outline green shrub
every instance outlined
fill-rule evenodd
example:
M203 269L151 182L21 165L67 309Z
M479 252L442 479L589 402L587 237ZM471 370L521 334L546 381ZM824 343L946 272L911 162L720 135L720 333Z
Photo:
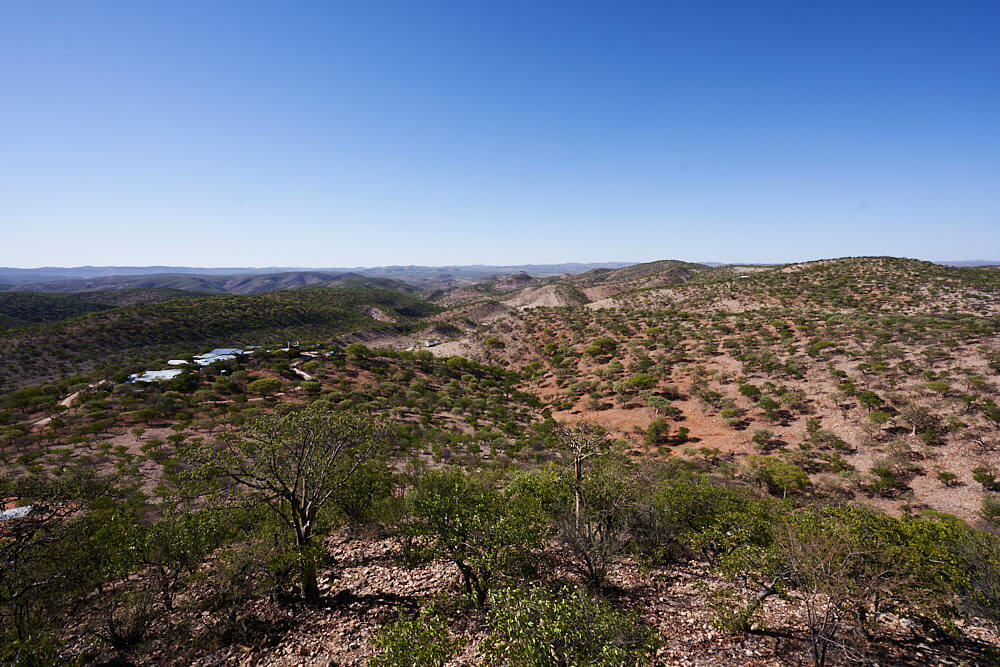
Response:
M647 390L653 388L658 382L656 376L649 373L641 373L632 376L626 381L627 387L634 390Z
M649 426L646 431L645 437L647 444L653 445L666 443L669 439L671 427L671 423L663 419L655 419Z
M44 633L30 634L23 637L18 637L17 633L12 631L6 631L0 635L0 664L30 667L45 667L49 665L62 664L73 665L82 664L80 660L67 659L60 655L59 646L51 633Z
M1000 499L988 495L987 497L983 498L981 516L986 520L1000 527Z
M411 535L431 538L423 556L449 559L458 567L466 593L479 607L485 605L490 591L501 580L531 575L538 564L534 552L550 529L539 500L528 493L518 493L519 487L502 491L490 480L452 469L431 471L419 478L408 498L412 519L407 528Z
M998 485L995 473L987 467L980 466L972 470L974 480L978 483L982 485L985 490L992 491L998 490Z
M413 666L442 667L461 645L462 640L449 638L447 621L428 607L423 607L417 615L409 615L400 610L396 620L376 633L370 642L377 653L368 661L369 667L409 667Z
M801 491L808 487L810 483L808 475L800 468L794 464L775 457L767 456L748 456L747 461L747 467L748 477L752 480L763 484L772 495L786 496L791 492Z
M267 396L276 393L280 390L282 385L279 380L272 378L261 378L250 382L247 386L247 392L254 395Z
M609 337L599 337L594 339L588 347L584 349L584 354L595 357L605 356L613 354L617 348L617 344L615 340Z
M901 480L895 471L886 466L873 466L869 471L878 478L870 485L870 490L877 495L884 497L891 497L907 488L905 481Z
M483 654L488 664L539 667L574 665L620 666L650 664L657 644L656 632L641 623L636 615L623 613L577 587L565 587L553 592L539 586L528 589L503 589L492 594L488 621L490 634L483 644Z

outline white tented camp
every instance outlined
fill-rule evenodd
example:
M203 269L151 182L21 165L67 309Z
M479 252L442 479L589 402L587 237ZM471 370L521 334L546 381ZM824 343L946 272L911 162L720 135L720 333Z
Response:
M130 376L130 381L143 383L160 382L170 380L180 375L183 371L179 369L166 369L168 370L148 371L142 374L134 374Z
M0 512L0 521L23 518L28 516L31 512L33 507L29 505L27 506L15 507L1 511Z
M199 355L194 358L194 363L200 366L206 366L221 361L233 360L242 355L250 353L249 351L237 348L217 348L206 353Z

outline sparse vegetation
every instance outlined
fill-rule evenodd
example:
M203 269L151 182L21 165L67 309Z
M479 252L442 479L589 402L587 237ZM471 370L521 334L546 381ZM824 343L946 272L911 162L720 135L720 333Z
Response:
M889 258L856 258L754 270L658 263L555 279L521 279L428 293L436 302L374 290L305 289L252 297L196 296L76 313L76 298L46 314L43 300L25 299L41 312L19 319L53 323L4 331L6 392L0 395L0 496L6 508L33 506L26 516L0 522L0 662L48 664L65 657L95 662L127 654L134 662L225 660L246 646L269 657L291 645L323 656L328 638L355 664L444 664L452 658L491 664L667 664L694 646L710 646L732 664L746 657L737 643L775 662L932 662L946 651L968 664L986 663L1000 642L995 633L1000 482L996 470L1000 274ZM164 384L127 384L139 360L190 359L207 343L263 345L252 354L188 371ZM563 286L573 305L516 308L545 284ZM339 626L371 641L331 639ZM579 305L614 294L614 304ZM678 609L695 620L680 628Z

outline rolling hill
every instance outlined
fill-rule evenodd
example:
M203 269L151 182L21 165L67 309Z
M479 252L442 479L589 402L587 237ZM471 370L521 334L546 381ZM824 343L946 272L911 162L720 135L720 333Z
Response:
M154 665L169 651L186 663L223 664L235 654L206 624L206 602L229 582L228 562L258 567L263 585L233 608L244 618L288 619L277 631L282 644L257 643L252 650L272 663L308 645L327 663L342 660L349 645L360 665L372 651L354 640L357 627L375 637L398 618L399 599L459 600L462 588L455 563L409 559L412 533L397 532L401 515L409 528L430 508L454 516L501 526L536 515L538 523L494 543L505 549L526 534L545 581L602 581L619 605L644 609L627 626L655 626L679 664L690 662L692 647L701 647L704 664L744 664L751 646L759 664L800 664L808 651L811 604L841 604L823 591L850 590L849 609L891 609L869 616L876 631L859 643L882 664L986 664L998 645L995 587L1000 549L1000 273L886 257L854 257L782 265L711 267L666 261L575 276L535 277L514 274L444 292L437 304L395 291L301 287L251 295L192 296L73 315L76 310L127 298L129 292L29 295L29 317L70 317L62 321L0 333L7 388L88 369L92 377L0 392L0 450L9 452L5 471L121 470L171 499L187 488L184 474L220 432L314 407L319 415L362 415L387 421L392 430L383 477L364 477L384 489L390 521L362 531L353 522L322 542L337 570L323 565L324 590L342 600L390 599L377 614L351 603L319 606L276 603L265 560L245 529L233 530L232 545L207 550L182 590L183 600L129 655ZM281 343L287 338L358 343L329 355L325 348L267 349L164 385L139 386L121 381L148 361L216 346ZM581 545L574 527L574 446L595 447L581 472L587 489L580 521L595 527L616 516L619 535L608 553L603 537ZM59 637L68 647L86 646L107 615L104 598L88 593ZM960 633L941 637L924 627L928 597ZM129 577L143 594L155 574L138 547ZM730 610L743 608L767 634L728 624ZM145 539L145 513L111 524ZM454 633L474 643L488 628L471 628L465 612ZM795 572L830 572L820 593ZM181 622L202 633L200 644L173 634ZM164 524L177 525L172 502L157 504ZM608 438L579 445L592 431L585 423L606 429ZM186 523L177 538L191 544ZM783 576L781 597L770 594Z
M133 361L178 353L186 349L229 344L245 345L282 341L287 337L331 340L344 333L358 329L384 329L405 330L420 318L439 312L437 307L423 300L394 291L373 289L305 288L255 295L219 295L185 298L101 310L51 324L0 332L0 345L4 350L0 377L7 386L49 380L64 375L85 372L101 366L127 364Z

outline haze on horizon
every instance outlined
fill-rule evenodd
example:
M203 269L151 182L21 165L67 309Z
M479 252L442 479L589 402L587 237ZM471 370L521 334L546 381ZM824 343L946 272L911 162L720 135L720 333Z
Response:
M572 4L407 2L335 3L212 3L38 2L7 5L0 27L0 146L0 267L112 265L344 267L398 265L540 264L664 259L770 263L841 256L890 255L936 260L996 259L1000 254L1000 50L993 34L1000 17L996 3L765 3L721 2L706 6L645 2Z

